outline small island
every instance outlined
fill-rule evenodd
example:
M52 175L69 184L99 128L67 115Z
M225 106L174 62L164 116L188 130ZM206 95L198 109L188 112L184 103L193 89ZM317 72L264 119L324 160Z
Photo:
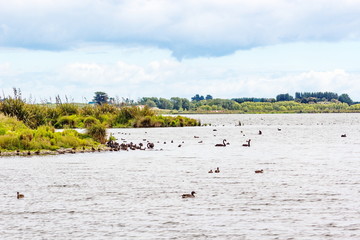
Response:
M147 106L119 106L108 104L88 104L84 105L73 103L63 103L58 99L57 104L31 104L26 102L17 91L14 91L14 97L9 97L0 101L0 156L9 155L55 154L60 153L73 153L77 151L99 151L107 149L105 143L111 139L111 136L107 137L106 128L134 128L199 126L200 122L194 119L181 116L163 116L158 114ZM74 129L86 129L85 133L80 133Z

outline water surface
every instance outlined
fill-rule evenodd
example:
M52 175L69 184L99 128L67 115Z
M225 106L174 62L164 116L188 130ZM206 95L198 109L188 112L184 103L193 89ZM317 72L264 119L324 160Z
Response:
M299 239L360 239L360 174L359 170L360 142L360 114L314 114L260 115L190 115L212 126L186 128L110 129L118 139L136 143L150 141L155 143L155 150L90 153L50 156L0 157L0 239ZM192 199L182 199L181 194L196 191L197 195ZM214 147L225 139L231 144L224 147ZM209 174L208 170L220 167L220 173ZM25 195L25 199L16 199L17 190ZM250 148L242 146L248 139L252 139ZM254 174L256 169L264 169L264 174ZM343 139L340 134L348 134ZM263 135L257 135L260 129Z

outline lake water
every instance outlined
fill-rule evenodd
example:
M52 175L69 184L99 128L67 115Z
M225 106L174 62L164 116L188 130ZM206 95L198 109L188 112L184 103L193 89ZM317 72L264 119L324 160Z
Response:
M155 150L85 153L50 156L0 157L0 239L7 239L252 239L360 239L360 114L281 114L275 115L193 115L189 116L213 125L204 127L147 129L110 129L116 138L136 143L150 141L155 143ZM197 193L195 198L182 199L181 195L193 191ZM214 147L224 139L231 144L224 147ZM25 195L24 199L16 199L17 190ZM252 139L250 148L242 146L248 139ZM220 173L207 173L216 167L220 167ZM263 173L255 174L257 169L264 169ZM261 129L262 135L257 134Z

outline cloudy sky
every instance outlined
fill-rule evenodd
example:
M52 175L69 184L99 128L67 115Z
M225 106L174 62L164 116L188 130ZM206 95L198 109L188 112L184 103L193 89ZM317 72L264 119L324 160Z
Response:
M166 0L0 0L0 77L1 95L10 95L14 87L21 89L23 97L38 101L53 100L56 95L65 96L77 102L89 102L97 91L105 91L109 96L136 99L145 96L152 96L169 98L175 96L190 98L196 94L207 95L220 98L251 97L274 97L280 93L330 91L338 93L348 93L353 100L360 101L360 0L182 0L178 1Z

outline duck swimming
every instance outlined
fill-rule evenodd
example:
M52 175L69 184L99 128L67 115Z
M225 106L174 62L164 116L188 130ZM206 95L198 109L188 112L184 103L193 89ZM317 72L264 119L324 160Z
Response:
M215 168L215 173L220 173L219 167L218 166L216 170Z
M224 139L222 144L217 144L214 146L219 147L225 147L226 145L225 141L226 143L226 139Z
M183 193L182 198L193 198L196 196L193 194L196 194L196 192L192 191L191 194L184 194Z
M263 169L259 170L255 170L255 173L263 173Z
M250 145L251 139L250 139L246 141L248 143L241 145L245 147L250 147Z
M18 191L17 194L17 199L25 198L24 197L24 195L19 193Z

